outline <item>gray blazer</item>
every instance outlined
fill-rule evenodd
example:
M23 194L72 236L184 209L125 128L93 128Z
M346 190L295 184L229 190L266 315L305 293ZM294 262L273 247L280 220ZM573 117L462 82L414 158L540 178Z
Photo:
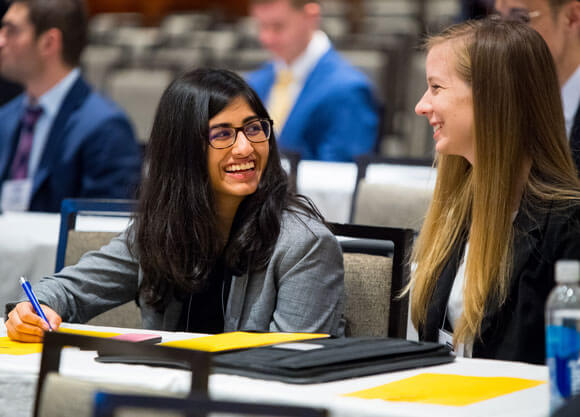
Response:
M341 336L344 331L344 321L342 317L344 305L343 259L340 247L334 236L323 224L304 215L286 211L283 216L280 234L268 266L263 270L232 277L231 287L224 317L225 331L246 330L252 331L321 332ZM53 308L66 322L85 322L98 314L132 300L137 296L142 277L138 259L130 254L126 242L125 232L98 251L91 251L84 255L76 265L65 268L55 275L45 277L33 288L40 302ZM144 329L175 330L184 304L170 295L169 303L164 312L160 313L150 306L139 296Z

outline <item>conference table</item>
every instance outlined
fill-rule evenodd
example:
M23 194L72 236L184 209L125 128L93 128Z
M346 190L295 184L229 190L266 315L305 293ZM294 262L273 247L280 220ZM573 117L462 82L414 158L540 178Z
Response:
M333 382L304 385L297 385L223 374L211 374L209 382L209 394L214 399L323 407L329 411L329 417L377 417L382 416L427 417L448 416L452 417L489 416L531 417L548 415L548 388L546 383L548 372L546 367L513 362L458 358L450 364L341 380ZM461 406L455 405L433 404L419 387L413 386L404 400L365 399L343 395L387 384L406 381L410 378L419 378L425 375L434 375L438 378L475 378L481 380L509 378L532 380L537 386L522 389L503 395L493 395L488 399ZM83 351L70 347L63 349L60 374L101 382L112 381L116 383L170 391L180 394L188 393L191 373L183 370L158 368L141 365L103 364L94 361L97 352ZM0 353L0 416L29 417L32 409L41 354L9 355ZM147 333L147 330L123 329L72 324L62 326L85 330L100 330L137 333ZM203 336L198 334L154 331L162 336L164 342ZM6 336L5 324L0 321L0 336ZM427 386L427 391L434 389Z

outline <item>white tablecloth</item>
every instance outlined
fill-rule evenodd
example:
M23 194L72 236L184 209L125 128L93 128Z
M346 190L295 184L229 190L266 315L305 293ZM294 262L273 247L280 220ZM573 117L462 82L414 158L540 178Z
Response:
M480 416L531 417L548 416L548 389L546 384L462 407L351 398L342 397L343 394L388 383L425 372L481 376L505 376L544 380L548 378L547 367L510 362L459 358L452 364L345 380L321 384L297 385L219 374L210 375L209 391L212 398L246 401L256 401L314 406L328 408L332 417L368 417L391 416L416 417L461 417ZM186 371L133 365L101 364L94 362L95 353L68 348L62 352L61 373L94 380L113 381L184 393L189 389L190 374ZM0 416L29 417L33 402L36 382L41 354L14 356L0 354ZM154 332L163 335L164 341L193 337L197 335L180 333ZM91 326L72 325L77 328L96 329ZM0 335L5 335L5 327L0 324Z
M345 163L314 161L307 161L299 162L297 178L297 191L309 197L328 221L343 223L349 222L357 175L358 170L355 163ZM433 190L436 178L436 169L431 167L389 164L371 164L367 167L365 180L370 183L392 184L406 187Z
M311 199L320 211L327 221L343 223L348 223L350 216L351 204L356 183L357 171L356 163L323 162L319 161L301 161L298 166L297 181L297 191Z
M19 276L25 276L33 283L38 281L43 276L54 272L60 223L60 214L48 213L14 212L6 212L0 215L0 316L3 316L5 303L19 297L22 291L19 282ZM77 216L77 230L121 231L125 229L129 219L125 217Z

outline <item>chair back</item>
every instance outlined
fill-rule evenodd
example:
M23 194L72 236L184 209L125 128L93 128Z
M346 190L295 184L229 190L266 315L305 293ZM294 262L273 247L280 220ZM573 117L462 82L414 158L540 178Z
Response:
M389 327L389 311L391 295L392 271L392 258L389 257L356 253L344 253L345 281L345 291L347 295L347 299L345 311L346 323L346 336L387 336Z
M399 296L409 279L409 270L407 259L412 244L413 230L407 229L332 223L328 224L336 236L351 239L339 239L342 247L344 259L346 304L345 311L346 325L345 336L376 336L405 338L407 330L408 296Z
M421 227L432 198L432 190L425 188L411 187L403 185L370 183L363 179L359 182L354 202L353 215L353 223L360 224L393 227L401 227L419 231Z
M277 417L327 417L327 412L323 409L295 406L223 401L217 401L202 397L190 397L185 399L136 395L128 395L105 393L98 392L95 397L95 411L92 417L129 417L149 415L146 411L153 412L151 416L194 416L199 417L209 415L216 416L216 412L220 416L235 416L256 417L260 416Z
M128 393L143 393L169 396L170 392L106 382L94 382L86 380L79 381L75 378L64 376L59 374L62 349L66 346L78 347L85 350L105 351L109 354L128 355L141 357L174 363L178 362L191 370L191 381L189 395L207 395L211 353L155 345L127 342L106 338L55 332L45 332L34 410L34 417L88 417L92 416L94 393L99 390Z
M93 250L97 250L109 243L118 233L105 231L80 231L75 229L78 214L86 214L108 216L129 216L134 210L137 203L133 200L72 199L64 199L61 208L61 221L57 251L56 272L60 271L63 267L76 264L85 253ZM133 328L141 328L141 313L135 302L132 301L100 314L92 319L87 323L94 325Z
M108 78L106 86L106 90L110 97L126 111L135 126L137 138L140 142L147 142L149 138L158 103L165 89L175 77L175 72L170 69L162 68L119 68L111 71L107 74Z

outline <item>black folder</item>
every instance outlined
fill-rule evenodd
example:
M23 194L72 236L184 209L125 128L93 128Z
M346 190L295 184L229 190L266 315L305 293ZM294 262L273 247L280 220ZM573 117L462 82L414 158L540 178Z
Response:
M239 375L298 384L316 383L435 365L450 363L456 358L447 346L429 342L418 342L401 339L366 337L355 337L353 338L319 339L255 348L216 355L212 358L213 372Z

